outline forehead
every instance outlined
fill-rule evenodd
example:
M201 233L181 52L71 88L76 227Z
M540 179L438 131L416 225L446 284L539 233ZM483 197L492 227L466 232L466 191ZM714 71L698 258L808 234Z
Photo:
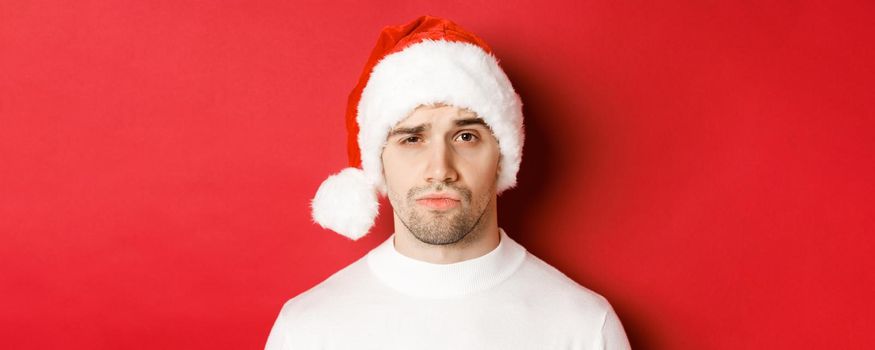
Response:
M478 118L477 114L470 110L449 105L438 104L436 105L423 105L416 108L404 119L399 122L395 127L401 127L414 126L426 123L433 123L443 121L449 122L462 119L473 119Z

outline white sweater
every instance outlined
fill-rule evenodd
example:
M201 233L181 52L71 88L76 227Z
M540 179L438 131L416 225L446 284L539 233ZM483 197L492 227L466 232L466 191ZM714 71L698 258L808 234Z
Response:
M394 249L394 235L360 259L339 271L321 283L285 303L272 329L265 350L313 349L626 349L630 347L621 323L605 298L581 286L526 250L500 230L500 243L494 250L480 257L452 264L432 264L404 256Z

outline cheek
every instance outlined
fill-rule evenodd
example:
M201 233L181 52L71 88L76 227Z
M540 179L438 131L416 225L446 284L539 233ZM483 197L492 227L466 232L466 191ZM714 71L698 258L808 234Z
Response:
M477 192L485 192L493 186L497 179L499 157L499 153L497 149L492 149L488 148L470 152L463 155L464 160L464 168L463 172L467 175L466 177L472 189L484 189Z
M387 188L391 191L395 192L399 195L405 195L413 175L410 158L401 153L388 149L384 151L382 158L383 174Z

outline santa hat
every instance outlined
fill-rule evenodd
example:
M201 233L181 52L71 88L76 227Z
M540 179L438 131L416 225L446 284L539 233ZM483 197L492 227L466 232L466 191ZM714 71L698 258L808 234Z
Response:
M439 103L470 110L488 124L499 143L500 157L497 189L499 193L514 186L521 159L524 135L521 101L488 45L483 40L448 20L429 16L423 16L406 25L384 27L357 84L350 94L346 114L348 137L349 167L327 178L321 185L311 203L313 220L320 225L355 240L365 235L373 225L378 212L378 193L385 194L385 185L382 173L381 153L390 130L419 106Z

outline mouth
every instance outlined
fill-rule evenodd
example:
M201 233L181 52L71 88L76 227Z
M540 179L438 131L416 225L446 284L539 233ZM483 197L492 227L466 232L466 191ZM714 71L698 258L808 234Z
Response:
M458 197L450 194L431 194L416 199L416 203L419 205L432 210L447 210L458 207L461 201Z

